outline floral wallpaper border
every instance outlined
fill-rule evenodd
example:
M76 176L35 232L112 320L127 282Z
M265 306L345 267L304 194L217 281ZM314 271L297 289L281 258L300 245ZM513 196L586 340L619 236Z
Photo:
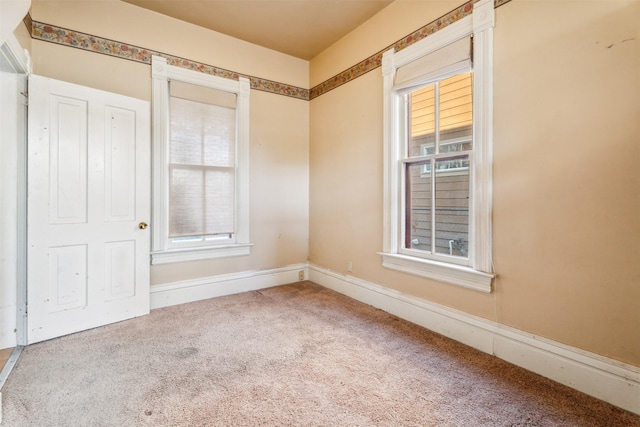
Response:
M156 55L166 58L168 64L185 68L225 78L237 80L241 77L249 78L252 89L278 94L304 100L309 100L309 90L286 84L242 74L199 62L124 43L87 34L35 21L34 22L28 14L24 21L30 31L32 39L54 43L93 52L121 58L151 65L151 56Z
M383 52L393 47L399 51L457 21L472 13L473 5L477 0L469 0L464 4L441 17L417 30L391 45L344 71L310 89L306 89L269 80L245 75L217 67L143 48L31 20L30 13L24 18L24 22L33 39L54 43L147 64L151 64L151 56L156 55L165 57L169 64L217 76L236 80L241 76L249 79L253 89L309 101L326 93L381 66ZM494 0L494 7L497 8L513 0Z

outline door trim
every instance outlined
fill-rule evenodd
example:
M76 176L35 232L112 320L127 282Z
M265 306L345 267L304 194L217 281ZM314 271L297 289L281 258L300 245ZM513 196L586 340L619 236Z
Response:
M27 344L27 294L26 279L27 259L26 255L27 223L27 131L28 109L26 105L26 96L28 89L28 77L32 71L31 59L27 50L22 48L16 37L12 33L0 48L0 53L16 74L24 75L25 83L25 111L17 125L20 137L17 153L17 213L16 218L17 222L16 263L16 340L19 347Z

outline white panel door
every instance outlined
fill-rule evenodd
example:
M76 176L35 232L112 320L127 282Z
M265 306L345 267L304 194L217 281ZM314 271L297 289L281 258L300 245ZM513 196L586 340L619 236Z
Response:
M28 344L142 315L149 313L149 263L150 233L145 224L150 218L150 115L148 102L38 76L29 76L28 194L27 329Z

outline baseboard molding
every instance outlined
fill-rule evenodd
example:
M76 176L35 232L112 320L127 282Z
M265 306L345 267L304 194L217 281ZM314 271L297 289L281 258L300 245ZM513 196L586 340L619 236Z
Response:
M538 374L629 411L640 415L640 368L546 339L478 317L405 294L352 276L348 276L311 264L308 268L309 280L412 322Z
M308 263L302 263L274 269L249 271L207 277L151 286L151 309L159 308L221 296L278 286L299 281L299 272L303 270L304 278L308 278Z

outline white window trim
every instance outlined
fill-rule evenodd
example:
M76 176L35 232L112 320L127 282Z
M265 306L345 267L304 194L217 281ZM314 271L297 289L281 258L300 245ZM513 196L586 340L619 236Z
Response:
M491 224L492 208L492 152L493 130L493 43L494 9L493 0L482 0L474 4L472 14L397 53L392 49L384 53L382 65L384 98L383 104L384 124L384 175L383 250L381 254L384 267L484 292L490 293L492 280L495 276L492 272L492 228ZM401 182L401 145L397 140L403 137L403 125L399 115L401 94L393 90L394 75L398 68L465 37L473 33L474 89L473 97L474 153L471 157L473 178L470 189L470 220L469 229L471 240L468 265L460 265L401 254L400 237L402 233L401 208L402 192L399 186Z
M241 77L238 81L210 75L174 66L168 65L165 58L152 56L153 174L152 250L151 257L152 265L225 257L246 255L250 254L251 248L249 229L249 131L250 127L249 110L250 81ZM169 211L168 188L169 104L169 88L168 83L170 79L230 92L237 94L237 145L236 204L235 208L236 222L235 244L227 244L175 249L170 249L168 241L168 219Z

